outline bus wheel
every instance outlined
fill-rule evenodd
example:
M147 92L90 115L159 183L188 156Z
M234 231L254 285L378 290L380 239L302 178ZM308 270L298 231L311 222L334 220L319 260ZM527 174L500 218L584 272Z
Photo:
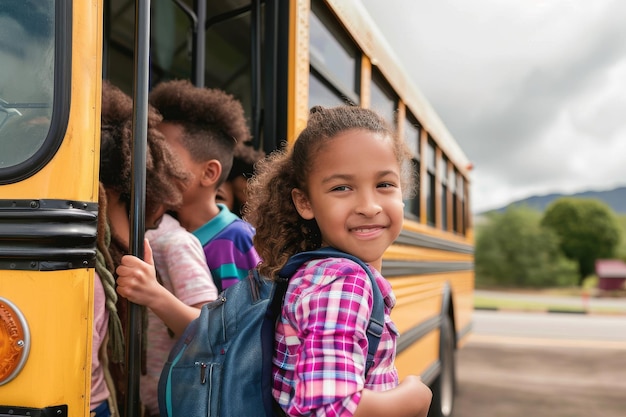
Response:
M428 416L431 417L449 417L453 415L453 411L455 390L455 356L454 331L451 319L447 314L443 318L440 331L440 356L441 372L431 386L433 396Z

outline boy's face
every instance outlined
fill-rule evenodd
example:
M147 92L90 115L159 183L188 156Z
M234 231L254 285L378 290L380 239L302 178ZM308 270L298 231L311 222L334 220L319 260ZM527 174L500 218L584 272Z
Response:
M218 186L216 197L216 202L223 204L227 207L232 211L234 207L234 199L233 186L231 182L227 181Z
M232 182L232 191L235 197L242 205L246 203L247 199L247 178L242 175L240 175L232 179L231 184Z

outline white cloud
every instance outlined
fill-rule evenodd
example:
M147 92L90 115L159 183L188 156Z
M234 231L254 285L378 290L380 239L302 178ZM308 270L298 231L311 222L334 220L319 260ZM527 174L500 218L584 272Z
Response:
M626 184L626 129L623 116L626 112L626 26L622 23L626 12L626 2L619 0L578 1L572 0L393 0L362 0L413 78L474 164L472 179L474 211L495 208L534 194L581 191L587 189L605 189Z
M603 141L615 140L616 133L622 133L618 136L623 138L624 118L626 107L626 55L620 61L599 76L588 92L579 98L579 102L573 103L570 109L572 122L577 128L585 131Z

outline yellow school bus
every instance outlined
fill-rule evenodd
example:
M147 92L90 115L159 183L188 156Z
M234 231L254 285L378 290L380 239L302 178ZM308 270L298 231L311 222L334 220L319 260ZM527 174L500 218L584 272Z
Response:
M434 392L430 416L452 416L454 405L456 353L470 334L474 284L473 259L473 229L470 212L470 161L397 59L359 0L89 0L14 0L0 5L0 415L88 416L97 212L101 84L104 77L141 102L145 97L137 91L169 79L189 79L196 85L223 89L242 101L249 121L255 147L268 153L293 141L304 126L310 106L349 103L377 110L393 124L412 150L414 168L419 179L418 193L405 203L405 226L396 243L385 254L382 274L391 281L398 301L392 316L399 329L397 365L401 376L419 374ZM133 406L120 407L123 415L135 414Z

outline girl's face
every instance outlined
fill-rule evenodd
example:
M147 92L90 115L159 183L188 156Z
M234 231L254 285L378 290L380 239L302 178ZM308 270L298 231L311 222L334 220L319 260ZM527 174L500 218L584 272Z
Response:
M356 256L380 270L384 251L391 245L400 233L403 222L403 206L400 167L390 142L391 138L365 130L354 129L341 133L326 143L314 158L307 183L308 196L298 189L293 190L292 197L299 213L304 219L315 219L320 229L324 246L331 246Z

